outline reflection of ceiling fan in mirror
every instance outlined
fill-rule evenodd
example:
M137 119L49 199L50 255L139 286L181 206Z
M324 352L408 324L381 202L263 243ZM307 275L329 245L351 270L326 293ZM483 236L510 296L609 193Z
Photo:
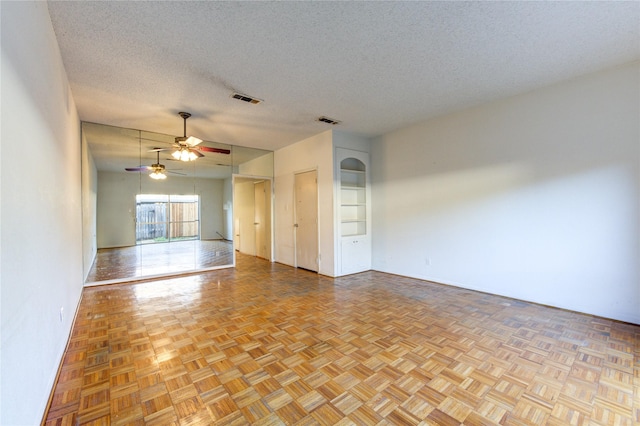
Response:
M159 180L166 179L166 173L169 173L179 175L184 175L186 174L168 170L166 170L164 165L160 164L159 157L159 153L165 149L159 148L154 148L148 152L156 152L157 156L157 160L156 163L149 166L144 166L125 168L126 171L139 172L143 172L147 171L152 172L148 175L153 179Z
M187 112L179 112L179 115L184 119L184 132L182 137L176 137L174 146L173 147L172 157L177 160L184 161L192 161L204 156L200 151L224 154L230 154L230 149L224 149L202 146L196 147L203 142L202 140L193 136L186 137L186 120L192 115Z

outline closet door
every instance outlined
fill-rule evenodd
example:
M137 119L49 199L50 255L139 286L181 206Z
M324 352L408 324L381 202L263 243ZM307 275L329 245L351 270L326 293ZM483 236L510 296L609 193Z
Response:
M301 173L295 175L295 234L296 256L296 266L302 268L317 272L318 268L318 202L317 179L317 170Z
M267 207L266 188L265 180L254 184L254 198L255 202L254 207L254 222L255 230L256 252L256 256L265 259L269 259L267 245L268 241L267 234L267 218L266 211Z

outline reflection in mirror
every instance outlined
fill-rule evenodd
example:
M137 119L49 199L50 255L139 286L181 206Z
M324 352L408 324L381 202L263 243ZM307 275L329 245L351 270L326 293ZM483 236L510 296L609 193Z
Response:
M234 175L233 186L234 191L233 196L234 246L236 251L250 256L254 256L273 261L271 220L272 214L272 179L261 177L256 177L241 175Z
M103 284L234 266L232 174L243 173L271 178L273 174L273 152L204 141L200 145L203 156L194 161L185 162L176 160L171 156L175 140L174 136L91 123L82 123L83 149L83 197L85 256L85 275L87 284Z

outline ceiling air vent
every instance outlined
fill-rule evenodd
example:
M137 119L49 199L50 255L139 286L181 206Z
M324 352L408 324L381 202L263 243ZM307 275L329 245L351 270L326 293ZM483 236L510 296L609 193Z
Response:
M249 103L254 104L258 104L264 101L262 101L262 100L238 93L234 93L230 96L234 99L236 99Z
M336 120L323 116L322 116L317 119L317 121L318 121L326 123L333 125L336 125L341 123L341 121Z

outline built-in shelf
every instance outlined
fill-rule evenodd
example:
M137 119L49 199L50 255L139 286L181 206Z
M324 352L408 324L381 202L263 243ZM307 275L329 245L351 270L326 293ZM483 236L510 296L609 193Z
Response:
M337 267L339 275L349 274L369 270L371 266L371 243L369 234L370 206L368 180L369 157L367 153L338 148L336 152L336 167L339 171L337 190L339 199L337 209L339 233L339 258Z
M341 236L353 236L366 234L366 208L367 204L366 195L366 164L355 158L347 158L342 160L340 167L340 202Z

